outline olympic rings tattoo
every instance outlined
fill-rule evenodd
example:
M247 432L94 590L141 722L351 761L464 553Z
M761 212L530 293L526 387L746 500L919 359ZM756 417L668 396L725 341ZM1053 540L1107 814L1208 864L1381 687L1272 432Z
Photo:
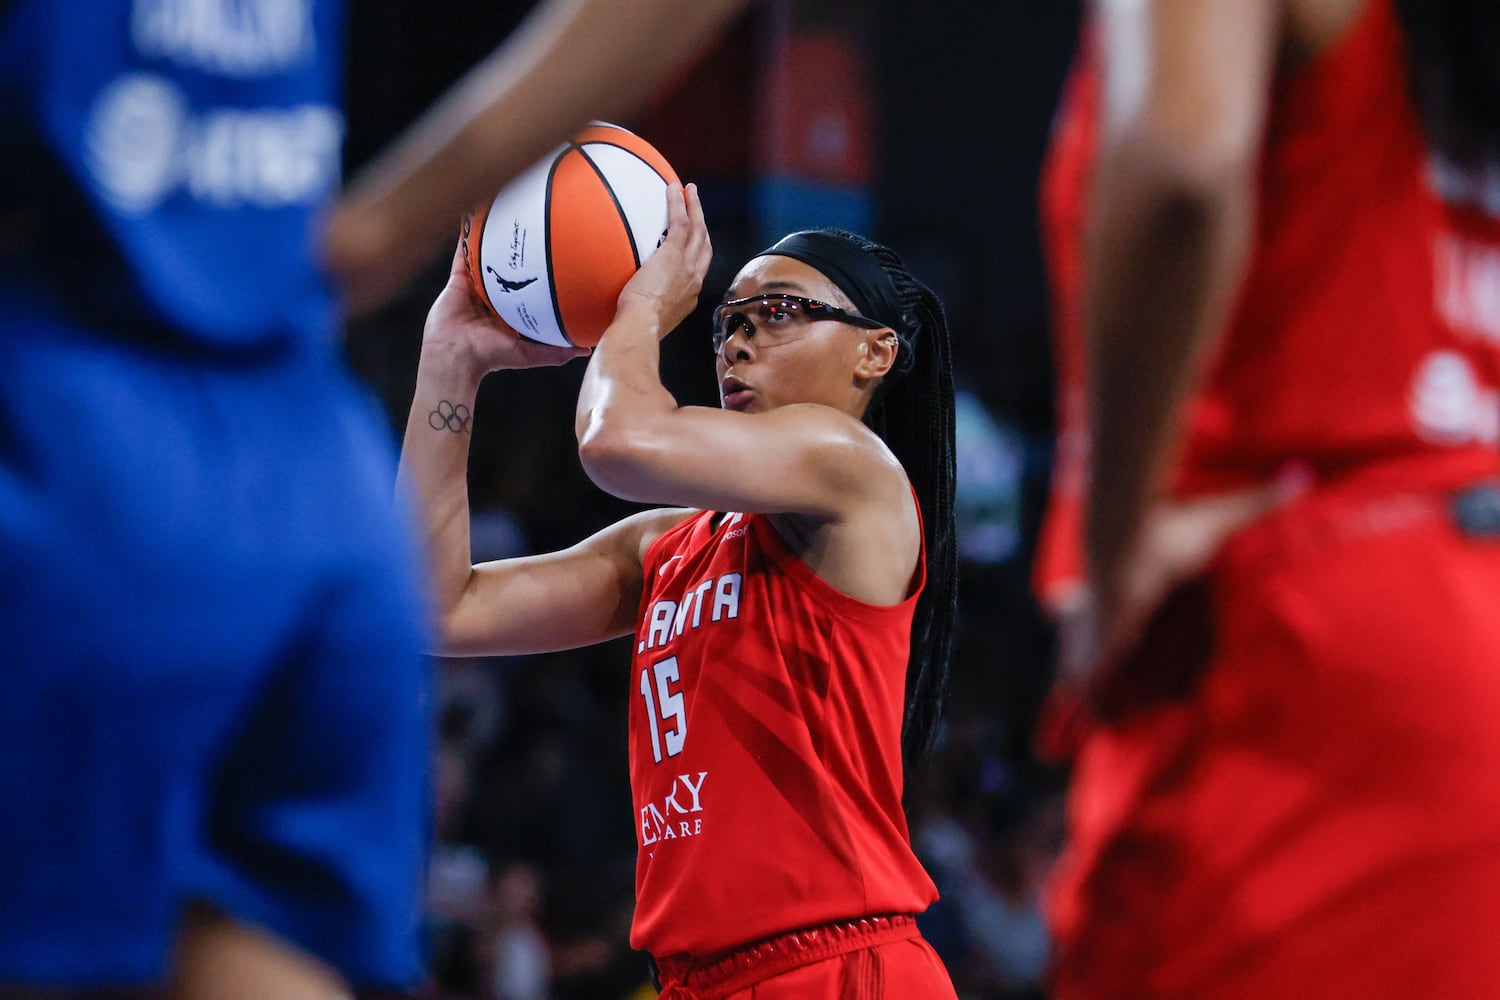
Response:
M454 404L446 400L441 400L436 409L428 414L428 425L434 430L446 430L456 434L469 430L472 420L469 408L463 404Z

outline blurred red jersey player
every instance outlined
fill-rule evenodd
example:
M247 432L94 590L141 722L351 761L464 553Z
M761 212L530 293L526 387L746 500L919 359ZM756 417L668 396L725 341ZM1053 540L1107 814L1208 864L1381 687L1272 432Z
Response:
M1063 624L1066 681L1094 710L1077 757L1066 853L1052 895L1057 997L1489 996L1500 981L1500 784L1500 615L1500 489L1495 486L1500 325L1500 89L1495 80L1500 12L1480 2L1370 0L1099 0L1063 103L1044 183L1044 212L1060 335L1060 450L1037 582Z

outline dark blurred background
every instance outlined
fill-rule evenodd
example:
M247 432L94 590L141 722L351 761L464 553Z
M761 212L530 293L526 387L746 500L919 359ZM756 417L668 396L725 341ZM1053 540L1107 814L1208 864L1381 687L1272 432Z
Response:
M1050 676L1051 633L1028 593L1028 575L1049 466L1052 411L1047 307L1036 220L1036 183L1048 128L1078 27L1080 0L926 0L759 0L630 125L701 188L716 253L703 298L711 306L746 259L777 235L807 225L843 225L893 245L947 304L959 376L959 492L962 610L950 708L941 746L908 795L914 842L945 896L922 921L967 1000L1035 996L1048 949L1036 896L1060 841L1062 776L1031 755L1034 720ZM635 844L626 767L627 645L612 644L572 653L526 658L440 662L439 727L435 735L439 847L430 877L430 997L482 1000L621 1000L652 997L642 957L627 948ZM582 365L493 376L480 394L470 469L474 557L484 559L564 547L635 509L594 489L578 465L571 417ZM502 41L533 5L519 0L361 0L351 6L346 173L351 174L467 68ZM397 435L411 398L423 317L447 270L443 259L408 297L348 330L350 359L382 399ZM663 345L663 378L682 403L716 404L705 309Z

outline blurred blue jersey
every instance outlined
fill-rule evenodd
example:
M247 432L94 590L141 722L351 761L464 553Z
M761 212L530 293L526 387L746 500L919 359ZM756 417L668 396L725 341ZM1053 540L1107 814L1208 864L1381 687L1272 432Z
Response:
M413 540L393 498L394 448L388 428L333 348L334 304L314 261L313 226L336 182L343 126L336 100L342 54L340 4L315 0L0 0L0 690L0 984L62 989L155 984L168 972L179 919L198 900L323 958L357 984L405 984L421 973L417 933L429 801L422 615Z
M338 182L343 123L339 100L342 53L342 4L334 0L11 0L0 9L0 218L24 218L30 232L20 250L0 250L0 304L21 297L147 335L177 337L229 349L326 335L333 317L331 297L315 266L313 237L320 210Z

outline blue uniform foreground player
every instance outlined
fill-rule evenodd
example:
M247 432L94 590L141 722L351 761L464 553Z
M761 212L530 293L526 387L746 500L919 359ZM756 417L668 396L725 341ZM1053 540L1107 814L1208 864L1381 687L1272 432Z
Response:
M333 6L292 3L306 18L186 32L176 4L75 0L12 2L1 33L0 190L9 241L0 276L0 653L6 694L0 708L0 983L73 990L159 981L191 900L292 942L356 980L401 981L417 973L418 888L424 841L426 739L415 563L391 502L391 461L377 415L344 372L333 341L334 306L315 265L308 223L337 180L342 126L336 102L340 22Z
M420 970L416 938L427 809L427 736L415 561L391 496L395 457L377 415L345 372L334 342L336 307L318 266L313 224L337 182L343 123L337 100L342 7L318 0L12 0L0 4L0 532L0 909L0 996L169 987L175 997L332 997L346 986L409 982ZM489 121L546 80L562 49L606 25L593 2L558 2L523 36L536 44L486 66L362 184L336 217L328 252L363 304L388 294L430 232L450 229L476 184L496 185L587 117L599 82L589 75L516 125L509 160L490 145ZM662 0L639 23L648 33L688 5L698 11L661 37L684 50L734 2ZM445 194L408 199L414 182Z

